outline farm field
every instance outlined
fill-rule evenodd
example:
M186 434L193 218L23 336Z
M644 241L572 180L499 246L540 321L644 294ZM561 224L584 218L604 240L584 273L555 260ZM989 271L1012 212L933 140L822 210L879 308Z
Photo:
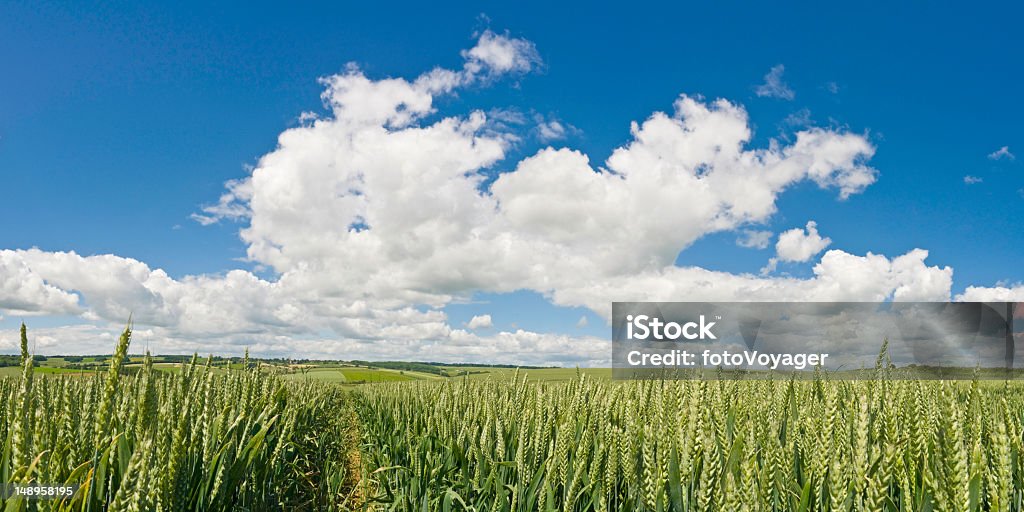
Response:
M285 379L292 381L316 381L351 384L361 384L379 382L396 382L416 380L422 380L435 377L411 372L401 372L393 370L350 367L338 367L324 368L314 367L305 372L291 373L284 376Z
M36 500L6 495L3 510L333 510L349 508L343 496L352 496L358 478L353 461L355 432L349 404L341 387L319 382L290 383L254 368L219 372L195 359L171 372L158 371L152 359L145 360L136 371L125 374L130 331L123 333L105 373L87 372L85 377L36 373L22 332L22 373L16 378L0 378L0 414L6 419L0 426L0 438L8 440L0 464L3 481L18 484L48 484L63 493L58 499Z
M236 362L232 359L219 358L219 361L210 362L208 371L217 375L227 375L229 370L241 370L246 365L259 365L261 372L269 374L276 374L289 381L317 381L348 384L361 384L379 382L392 382L416 380L432 380L450 378L449 374L438 365L434 373L411 370L402 370L372 366L372 362L361 365L345 362L309 362L298 364L283 364L277 361L262 361L252 360L248 363ZM76 358L73 362L59 356L45 358L33 363L33 373L43 375L92 376L97 373L105 373L109 366L109 358L92 357ZM180 356L152 356L149 363L155 371L170 373L179 372L188 360ZM121 368L130 373L141 370L145 363L145 356L126 356ZM0 366L0 378L21 376L22 369L20 365ZM479 378L483 373L493 369L496 375L505 375L510 370L482 367L473 369L477 372L471 378ZM543 369L559 371L563 369ZM204 369L208 362L203 361ZM174 358L179 362L170 362Z
M333 365L289 373L248 362L221 371L197 358L162 373L151 358L125 374L129 333L125 332L105 373L90 372L85 378L60 372L36 372L29 356L17 376L0 378L0 436L8 441L0 466L5 482L66 484L69 493L60 499L37 501L9 497L3 510L422 510L593 511L743 510L1020 511L1024 488L1024 388L1021 383L993 381L955 382L895 380L880 366L871 381L722 380L614 382L608 370L506 369L467 367L469 378L424 377L402 370Z
M613 371L609 368L590 368L577 370L573 368L535 368L519 370L519 375L524 376L529 381L545 381L552 382L567 381L575 379L582 373L591 378L602 379L610 379ZM480 367L449 367L443 367L450 375L459 377L465 376L474 381L485 380L510 380L518 370L510 368Z

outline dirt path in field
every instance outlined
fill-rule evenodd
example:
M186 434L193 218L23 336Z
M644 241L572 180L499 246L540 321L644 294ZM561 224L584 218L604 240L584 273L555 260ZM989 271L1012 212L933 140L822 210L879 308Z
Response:
M345 486L349 491L346 505L351 510L367 510L365 485L362 481L362 462L360 448L362 439L361 435L359 418L351 402L351 397L346 397L350 402L347 408L348 421L347 440L348 450L346 454L346 477Z

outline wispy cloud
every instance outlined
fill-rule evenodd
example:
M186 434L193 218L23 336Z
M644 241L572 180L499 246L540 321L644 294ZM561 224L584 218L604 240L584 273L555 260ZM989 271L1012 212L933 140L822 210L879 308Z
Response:
M494 75L499 75L509 73L526 73L541 63L541 59L533 43L529 40L513 38L507 34L499 34L486 29L480 35L476 46L461 53L466 60L465 67L466 72L477 74L484 72Z
M222 220L238 221L249 217L251 213L250 209L246 204L252 197L251 183L246 180L230 180L224 184L227 191L221 195L217 204L204 206L202 208L203 213L191 213L190 218L204 226L215 224Z
M783 79L783 74L786 68L781 64L772 67L770 71L764 76L764 83L756 87L755 91L758 97L768 97L789 100L795 99L795 93Z
M534 117L536 123L535 133L538 140L543 143L548 143L566 139L571 136L577 135L581 132L577 127L551 116L546 117L537 113Z
M988 158L992 160L1015 160L1015 155L1009 150L1008 146L1002 146L1002 147L988 155Z
M736 244L741 247L747 248L766 249L770 243L773 233L772 231L762 230L751 230L747 229L742 231L736 240Z
M983 178L971 175L967 175L963 177L964 184L971 185L983 182Z
M782 120L785 125L796 127L798 128L811 126L813 122L810 109L804 108L788 115Z

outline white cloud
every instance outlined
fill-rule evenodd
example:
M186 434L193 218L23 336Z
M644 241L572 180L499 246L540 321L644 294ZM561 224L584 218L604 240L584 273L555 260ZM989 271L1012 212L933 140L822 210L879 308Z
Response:
M1002 146L1002 147L988 155L988 158L992 160L1000 160L1004 159L1009 160L1015 160L1015 155L1009 150L1008 146Z
M220 196L217 204L206 206L202 208L203 213L192 213L191 218L204 226L212 225L223 219L235 221L241 220L252 215L246 203L252 198L251 183L247 180L231 180L225 183L226 192Z
M61 314L76 314L82 311L78 304L80 298L73 292L62 289L49 283L36 273L25 261L12 251L2 250L0 254L0 309L12 314L30 315L38 313Z
M737 237L736 244L741 247L747 248L766 249L769 245L774 232L765 230L755 230L745 229L740 232L740 236Z
M806 225L806 229L796 228L781 233L776 244L776 250L779 260L789 262L806 262L826 248L831 242L831 238L819 236L816 222L810 220Z
M796 97L794 92L783 79L783 75L785 68L781 63L772 67L769 72L764 77L764 83L756 87L755 91L758 97L766 97L777 98L787 100L792 100Z
M578 150L545 148L518 162L503 162L514 138L478 110L461 117L430 118L437 98L505 74L524 73L539 63L533 44L485 31L459 70L434 69L416 78L370 79L354 66L324 80L323 100L331 112L280 133L277 148L260 158L248 176L228 182L222 198L195 216L198 222L239 221L249 260L274 272L269 280L242 270L177 279L130 258L34 250L0 251L0 308L6 311L78 315L113 331L133 313L141 335L163 351L227 351L249 344L255 353L351 358L584 363L608 359L606 340L519 331L482 336L452 327L441 307L481 291L499 293L533 289L560 306L584 306L608 318L611 301L698 298L705 300L948 300L952 269L925 264L926 250L893 257L826 251L808 279L762 277L674 265L678 253L703 236L766 222L775 212L778 195L807 180L845 199L873 184L878 173L866 163L875 150L865 137L833 129L809 128L798 131L790 144L773 139L764 147L751 147L751 128L745 109L724 99L706 101L682 94L669 112L656 112L631 126L631 138L599 166ZM829 245L810 222L791 250L785 242L778 254L807 260ZM487 186L487 174L499 161L506 170ZM82 334L81 340L107 340L83 331L52 331ZM756 246L765 243L765 234L745 235Z
M534 133L537 139L542 143L549 143L566 139L566 138L580 134L582 132L578 128L553 116L545 116L536 112L533 116L535 124Z
M219 337L215 339L203 340L177 335L164 328L140 328L134 330L130 353L141 354L148 349L155 354L191 354L241 355L247 348L256 357L301 357L350 360L406 360L500 364L583 366L610 366L611 345L606 338L539 333L522 330L500 332L484 336L457 329L442 337L386 343L334 336L324 337L303 333L284 336L261 334ZM46 328L34 328L29 324L29 340L39 355L84 354L108 354L114 347L123 325L108 325L81 324ZM18 329L0 330L0 353L16 353L19 345Z
M783 120L784 125L799 127L813 126L813 122L810 110L806 108L803 108L786 116Z
M895 258L870 253L859 256L836 250L828 250L813 268L813 277L806 279L787 277L761 277L748 274L736 274L695 267L666 267L659 270L608 279L598 282L580 283L575 287L558 290L553 294L553 301L560 305L583 305L607 318L610 313L610 301L671 301L683 297L698 297L703 301L880 301L888 299L904 301L949 301L953 270L949 267L928 266L925 262L929 251L916 249Z
M562 123L556 120L540 122L537 126L537 137L543 142L547 142L564 139L566 137L567 129Z
M576 328L581 329L587 327L589 323L588 317L586 315L582 315L576 324Z
M983 182L983 178L971 175L966 175L963 179L964 183L968 185L971 185Z
M466 69L472 73L479 73L487 70L494 74L517 73L525 73L542 62L533 43L524 39L511 38L507 33L503 35L487 30L480 35L477 45L471 49L462 52L462 56L466 59Z
M34 353L40 355L81 354L99 354L110 353L116 342L119 334L115 327L103 328L90 324L83 324L44 328L35 328L30 321L26 321L30 350ZM6 330L0 330L0 353L16 353L20 348L20 332L17 327ZM144 352L145 343L134 343L131 349L132 353ZM150 332L144 329L135 332L141 336L145 336Z
M498 135L480 134L486 116L478 111L465 118L446 118L429 125L397 128L355 126L342 116L283 132L278 149L262 158L247 182L254 193L245 206L253 212L242 234L250 258L296 280L307 281L329 294L361 293L411 303L440 304L478 290L507 291L523 288L548 292L565 280L597 278L672 264L678 252L703 235L766 219L775 211L775 197L789 186L806 179L838 190L841 199L858 192L875 180L875 171L861 162L875 151L863 137L819 129L800 131L793 145L754 150L743 149L750 136L745 110L721 99L709 105L684 95L676 103L675 114L654 113L646 122L633 124L634 142L615 151L607 163L610 172L593 169L585 155L569 149L541 151L500 176L487 191L479 190L483 169L503 158L507 143Z
M473 316L470 321L466 325L470 330L482 329L487 329L493 327L493 323L491 315L487 314L481 315Z
M1001 302L1005 301L1020 302L1024 302L1024 283L1018 283L1014 285L998 285L994 287L986 287L970 286L962 293L956 296L956 300L960 301L975 302Z
M778 266L779 261L779 257L770 257L766 265L760 269L760 275L767 276L775 272Z

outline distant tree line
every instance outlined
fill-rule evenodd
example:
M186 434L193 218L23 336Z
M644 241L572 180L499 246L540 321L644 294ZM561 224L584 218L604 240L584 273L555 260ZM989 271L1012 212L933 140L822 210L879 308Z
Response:
M21 366L21 360L20 355L0 355L0 367ZM37 363L46 361L48 357L40 355L33 355L33 361Z

